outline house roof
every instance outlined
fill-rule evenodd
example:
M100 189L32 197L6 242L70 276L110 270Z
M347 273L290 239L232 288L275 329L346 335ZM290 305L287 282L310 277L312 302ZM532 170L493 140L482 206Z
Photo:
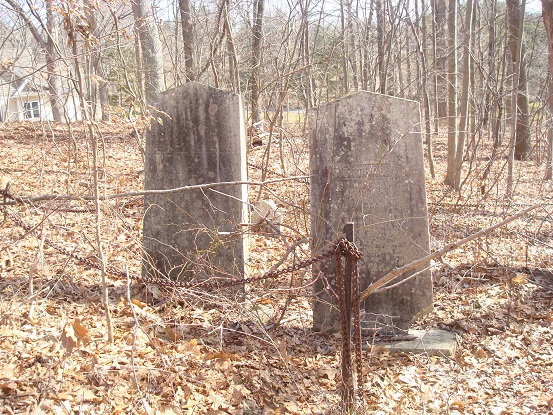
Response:
M0 97L4 99L21 95L32 93L44 92L48 90L47 84L33 76L27 76L20 71L14 68L6 68L0 61Z

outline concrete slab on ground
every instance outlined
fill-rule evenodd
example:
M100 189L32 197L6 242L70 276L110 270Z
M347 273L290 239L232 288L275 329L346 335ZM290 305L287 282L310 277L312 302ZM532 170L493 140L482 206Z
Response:
M378 346L386 348L391 352L423 353L434 356L443 356L450 357L454 356L457 344L455 334L449 331L437 329L431 329L427 330L409 330L407 335L416 336L416 338L411 340L385 343L379 343Z

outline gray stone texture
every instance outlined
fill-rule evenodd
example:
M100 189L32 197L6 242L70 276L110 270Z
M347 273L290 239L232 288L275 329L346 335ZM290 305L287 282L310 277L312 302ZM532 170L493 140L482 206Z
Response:
M246 144L242 101L239 95L191 82L162 94L156 107L169 116L160 115L164 123L153 122L146 141L145 190L171 189L189 185L246 180ZM208 189L196 190L167 194L152 194L145 197L145 211L143 229L144 262L143 273L157 275L162 274L174 279L184 279L219 277L225 278L246 276L247 239L242 232L244 224L248 222L247 185L226 185Z
M448 331L437 329L430 329L428 330L409 330L409 334L414 336L415 338L411 340L385 343L379 343L377 347L383 347L391 352L398 352L420 354L427 354L433 356L454 357L456 351L457 343L455 334Z
M283 216L282 210L278 207L274 201L261 199L253 203L250 218L252 225L257 227L262 230L262 231L272 235L278 235L282 232Z
M424 165L418 102L367 92L359 92L337 101L329 103L310 113L311 234L313 239L313 254L317 254L322 248L343 234L344 224L349 221L355 222L355 242L364 255L359 264L360 284L362 290L392 270L430 253L425 186ZM406 330L414 320L432 309L432 284L430 271L418 269L405 274L402 278L407 278L418 272L412 279L387 291L371 295L362 305L365 318L362 326L381 328L382 332L392 333ZM314 330L337 330L339 322L335 295L325 288L335 286L335 262L328 260L313 266L315 300L313 304Z

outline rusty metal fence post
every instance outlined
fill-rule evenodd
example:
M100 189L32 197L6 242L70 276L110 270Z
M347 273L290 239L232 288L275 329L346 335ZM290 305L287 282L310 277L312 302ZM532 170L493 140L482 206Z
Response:
M357 262L360 258L360 253L356 250L354 240L354 222L349 222L344 226L345 240L338 248L335 255L338 302L340 314L340 329L342 342L341 367L342 386L341 390L342 404L342 414L352 414L356 406L355 392L353 380L352 355L352 336L354 344L354 349L356 361L357 391L359 398L358 406L362 406L363 400L362 359L359 292ZM353 316L354 325L353 336L351 325ZM342 258L344 258L344 272L342 272Z

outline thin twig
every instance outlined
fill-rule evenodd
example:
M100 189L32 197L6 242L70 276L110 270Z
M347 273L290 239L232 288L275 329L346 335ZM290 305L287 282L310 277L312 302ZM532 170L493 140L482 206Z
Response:
M193 190L212 188L223 186L237 185L260 186L286 181L295 180L308 179L310 176L292 176L292 177L273 179L265 181L237 181L210 183L184 186L176 188L155 190L146 190L134 192L130 192L103 196L99 195L99 200L110 200L114 199L150 195L169 194ZM24 203L33 203L39 201L62 200L95 200L94 196L55 195L49 194L33 197L17 197L10 195L9 198L13 199L12 201L0 202L0 205L12 205Z

